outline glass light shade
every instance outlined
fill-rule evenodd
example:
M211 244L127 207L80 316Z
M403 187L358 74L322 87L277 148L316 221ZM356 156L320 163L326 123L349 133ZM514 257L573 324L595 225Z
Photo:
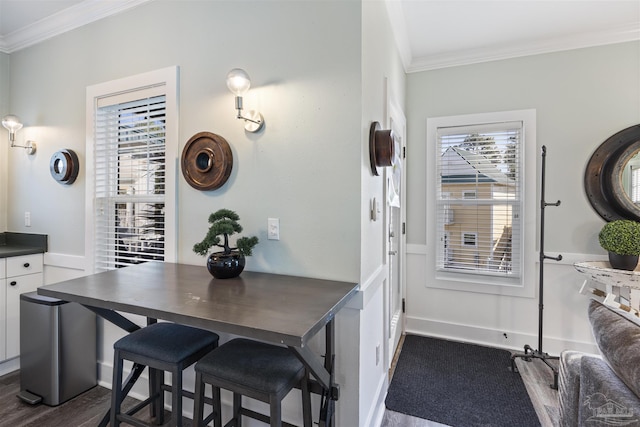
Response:
M7 115L2 119L2 123L3 127L4 127L12 133L14 133L19 130L23 127L23 125L18 117L14 115Z
M233 69L228 73L226 82L229 90L237 96L241 96L249 90L251 82L248 74L242 69L237 68Z

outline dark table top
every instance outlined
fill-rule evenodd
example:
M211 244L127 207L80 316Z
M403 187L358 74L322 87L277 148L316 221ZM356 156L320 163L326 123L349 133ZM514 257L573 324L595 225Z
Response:
M39 294L91 306L137 314L149 317L283 344L296 347L303 347L311 337L326 325L357 291L358 285L354 283L245 271L238 278L219 280L212 277L204 266L155 262L150 262L95 274L38 288Z

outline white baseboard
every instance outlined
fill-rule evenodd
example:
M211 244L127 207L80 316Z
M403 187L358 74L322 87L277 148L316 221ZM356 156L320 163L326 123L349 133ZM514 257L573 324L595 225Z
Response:
M464 342L518 351L523 350L525 343L538 350L538 339L536 335L507 331L504 337L505 331L469 325L449 323L429 319L410 317L406 317L406 333ZM544 351L552 355L557 355L565 349L570 349L587 353L598 353L597 345L587 342L569 341L547 336L543 340Z
M20 369L20 359L21 358L17 357L0 363L0 376L3 376L12 372L16 371Z
M71 269L76 270L86 270L86 260L84 256L80 256L57 253L46 252L44 255L44 264L48 266Z

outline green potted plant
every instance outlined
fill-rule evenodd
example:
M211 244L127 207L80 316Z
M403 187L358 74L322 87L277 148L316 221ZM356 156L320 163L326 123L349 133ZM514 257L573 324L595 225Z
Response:
M238 222L240 218L234 211L227 209L220 209L210 215L208 221L210 225L209 229L205 237L201 242L194 245L193 250L196 253L203 256L207 255L210 249L215 246L223 249L222 251L211 253L207 260L207 267L209 271L215 278L222 279L236 277L243 271L245 264L245 256L252 256L252 250L257 244L259 240L256 236L238 238L236 242L236 247L231 247L229 241L229 236L242 232L242 228Z
M634 270L637 265L640 252L640 223L630 220L615 220L605 224L602 228L599 234L599 242L602 248L608 251L610 264L613 268L625 270Z

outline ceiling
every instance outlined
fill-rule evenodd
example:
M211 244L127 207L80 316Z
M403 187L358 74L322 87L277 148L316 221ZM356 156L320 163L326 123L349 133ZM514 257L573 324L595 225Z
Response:
M405 69L411 72L487 61L640 39L640 0L385 0ZM10 53L69 30L151 0L0 0L0 51Z

